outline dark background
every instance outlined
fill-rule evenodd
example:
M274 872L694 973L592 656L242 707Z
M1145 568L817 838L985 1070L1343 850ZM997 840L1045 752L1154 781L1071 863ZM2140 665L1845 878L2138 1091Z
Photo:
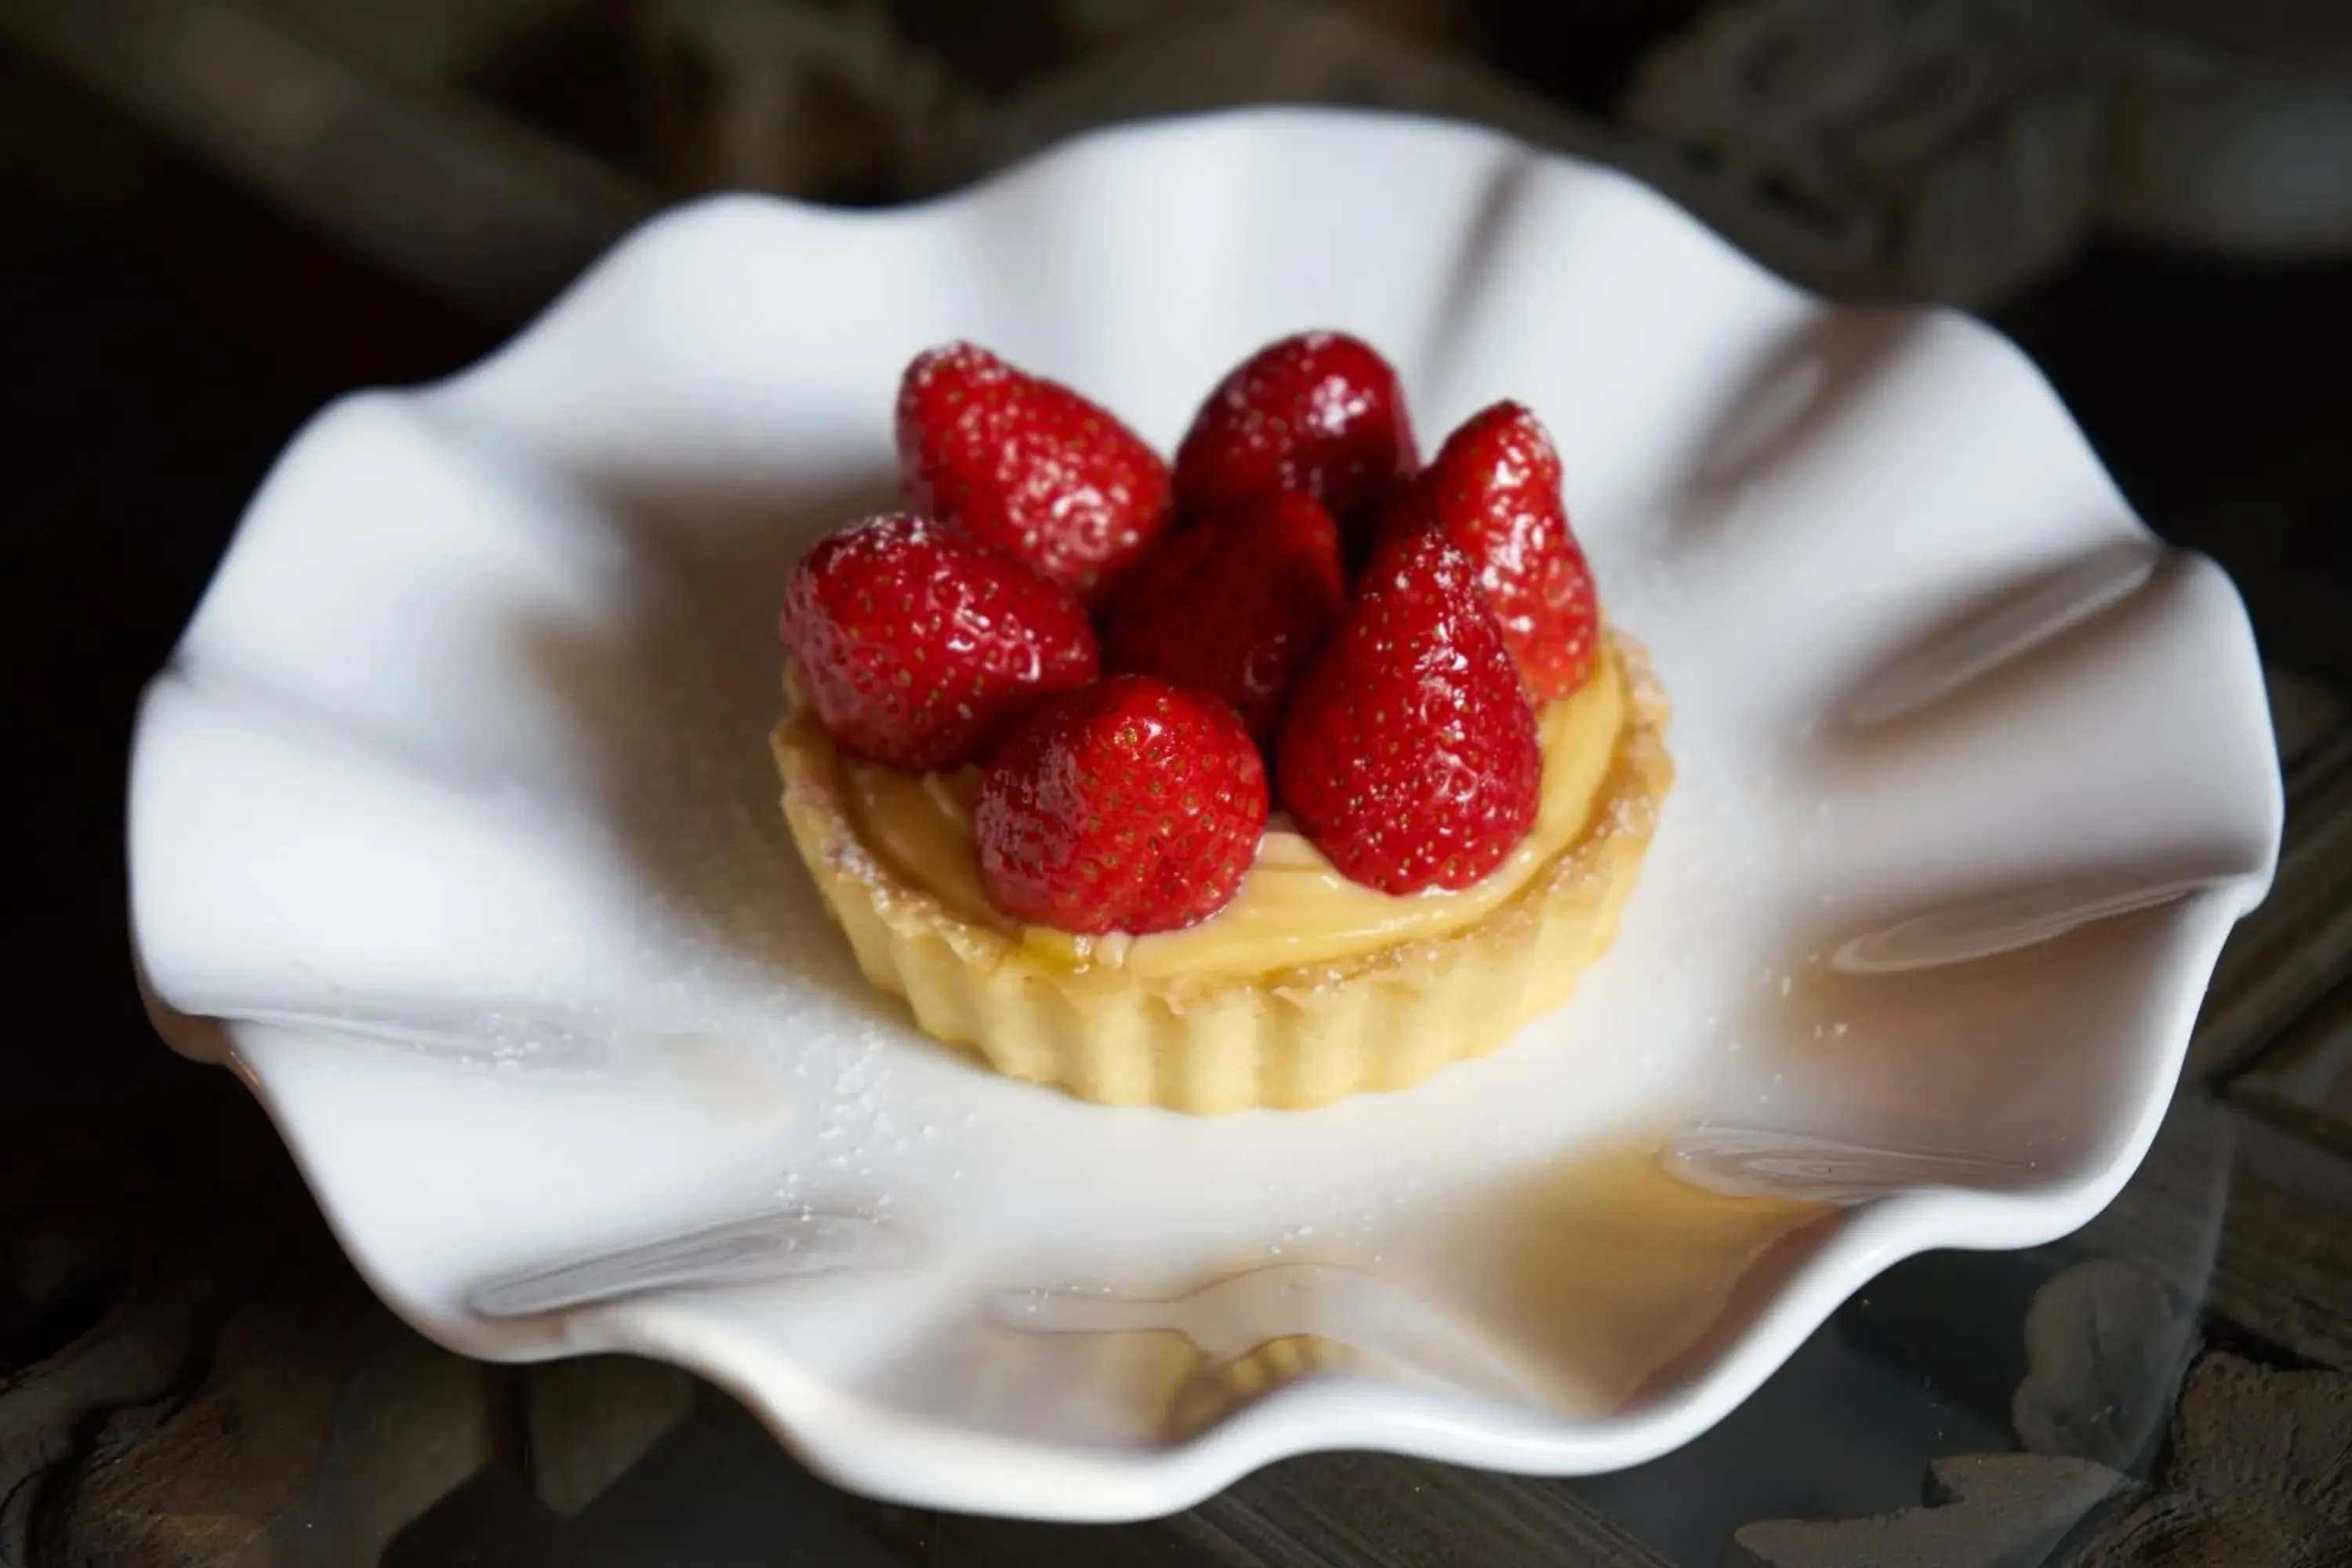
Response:
M1025 104L1133 45L1070 22L1086 6L903 0L875 7L908 57L928 60L997 132L905 132L868 67L808 68L769 153L723 146L716 105L760 89L717 77L689 45L663 53L643 5L544 3L470 55L405 47L397 5L111 4L0 0L0 535L6 555L5 722L19 804L10 814L16 1021L0 1050L0 1381L73 1343L133 1285L229 1236L257 1279L330 1279L311 1289L341 1302L341 1265L268 1129L229 1076L180 1062L153 1041L133 990L124 922L121 798L127 741L141 685L163 660L259 476L301 420L341 390L439 376L486 351L641 206L711 185L755 182L825 201L881 202L955 184L1059 121ZM2021 79L1882 157L1885 125L1796 94L1758 120L1758 148L1807 136L1851 166L1824 187L1743 168L1738 126L1704 134L1638 109L1645 70L1709 16L1775 8L1621 0L1563 6L1398 1L1326 9L1368 33L1301 56L1297 94L1474 112L1622 149L1738 237L1777 212L1832 229L1862 212L1880 238L1832 262L1793 243L1767 258L1811 284L1869 298L1946 298L1984 312L2043 365L2144 519L2168 539L2217 555L2248 596L2266 659L2313 689L2352 688L2352 218L2321 210L2247 226L2113 213L2078 198L2038 251L1939 260L1906 204L2054 80L2099 97L2117 136L2133 132L2113 98L2145 37L2200 61L2215 103L2352 102L2342 6L2239 5L2234 33L2194 6L2051 5L2049 36L1992 50ZM222 80L170 87L172 29L235 28L259 16L347 113L335 159L292 174L284 148L205 135ZM481 196L504 252L402 254L383 234L414 180L447 191L436 157L563 190L544 206ZM503 1508L495 1486L407 1542L408 1561L463 1561L470 1515ZM1133 65L1066 112L1116 117L1122 82L1145 111L1168 106ZM745 1463L721 1413L697 1417L702 1481ZM2039 199L2013 160L1987 231ZM95 1414L71 1429L69 1450L139 1436ZM197 1387L223 1295L169 1387ZM662 1483L644 1482L633 1528L664 1539ZM1891 108L1942 92L1930 47ZM1206 102L1262 89L1245 71L1234 85L1181 83ZM2320 145L2286 135L2268 155L2299 164ZM2102 145L2087 156L2095 174L2128 153ZM1974 57L1947 39L1947 79ZM1749 69L1798 68L1764 48Z

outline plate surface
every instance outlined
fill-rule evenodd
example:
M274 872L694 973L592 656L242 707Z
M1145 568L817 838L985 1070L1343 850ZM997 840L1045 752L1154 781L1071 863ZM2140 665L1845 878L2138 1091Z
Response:
M2235 592L2210 563L2164 550L2134 518L2043 380L2004 340L1947 313L1839 311L1776 281L1646 188L1472 129L1380 117L1276 110L1103 133L933 205L856 216L735 197L686 206L636 232L511 346L448 383L336 404L281 458L141 720L131 788L133 904L144 978L167 1038L242 1071L270 1109L358 1267L404 1316L449 1346L505 1359L623 1348L685 1363L736 1392L814 1467L848 1487L926 1505L1079 1520L1173 1510L1289 1452L1371 1446L1524 1471L1592 1472L1656 1456L1722 1416L1870 1275L1923 1247L2031 1246L2075 1228L2112 1198L2154 1136L2222 937L2268 886L2282 804L2255 647ZM861 982L791 852L763 742L779 703L773 616L788 565L812 537L888 499L894 380L918 348L966 335L1101 398L1167 448L1221 371L1263 341L1316 323L1361 333L1400 363L1425 442L1498 396L1533 405L1562 447L1570 508L1614 619L1646 640L1673 699L1679 779L1617 947L1569 1008L1419 1089L1305 1114L1108 1110L991 1075L925 1040Z

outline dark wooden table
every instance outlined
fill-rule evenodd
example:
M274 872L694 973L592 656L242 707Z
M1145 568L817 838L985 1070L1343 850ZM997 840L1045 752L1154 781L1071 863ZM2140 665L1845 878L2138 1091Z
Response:
M263 195L49 66L0 49L0 425L8 436L6 718L18 779L16 1023L0 1051L0 1564L1915 1564L2352 1563L2352 382L2340 368L2352 274L2323 266L2252 270L2098 246L2000 318L2050 370L2147 517L2232 567L2263 634L2289 795L2288 841L2274 894L2229 946L2164 1136L2122 1198L2078 1236L2031 1253L1927 1255L1892 1270L1846 1307L1748 1405L1697 1443L1641 1469L1582 1481L1525 1480L1378 1456L1328 1455L1279 1464L1184 1515L1125 1528L1055 1528L887 1509L810 1479L724 1397L664 1368L612 1359L512 1370L463 1362L417 1338L369 1297L332 1244L267 1122L232 1079L170 1058L138 1013L123 944L119 799L131 701L184 618L260 469L303 415L344 386L440 374L491 344L537 286L529 268L441 289ZM552 253L599 233L604 190L538 211Z

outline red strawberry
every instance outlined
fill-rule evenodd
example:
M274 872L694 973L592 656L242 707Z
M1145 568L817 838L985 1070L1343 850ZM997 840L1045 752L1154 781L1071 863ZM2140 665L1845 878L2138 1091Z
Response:
M1288 337L1264 348L1229 374L1202 406L1178 451L1174 474L1180 506L1195 514L1274 489L1299 491L1321 500L1352 537L1368 531L1418 465L1417 449L1397 372L1377 353L1359 339L1326 331Z
M903 375L897 405L897 439L903 485L914 509L1018 554L1037 571L1085 595L1146 548L1170 516L1170 476L1160 457L1111 414L1065 386L1024 374L983 349L960 342L917 355Z
M1106 669L1150 675L1216 696L1234 707L1260 747L1270 749L1289 688L1318 649L1347 596L1338 531L1321 504L1304 495L1274 492L1213 514L1194 527L1166 536L1127 574L1110 593L1101 624Z
M1530 411L1513 402L1500 402L1480 412L1454 431L1396 508L1391 527L1435 527L1469 556L1529 692L1538 701L1568 695L1583 684L1591 670L1599 637L1599 604L1591 574L1570 529L1563 500L1560 461L1545 428Z
M1355 600L1297 690L1281 732L1277 763L1286 804L1299 826L1346 877L1391 894L1466 887L1494 871L1523 837L1537 815L1541 763L1535 717L1500 630L1478 591L1472 563L1434 531L1383 534L1363 571Z
M1043 705L1009 736L983 772L972 821L983 886L993 905L1014 919L1075 932L1148 932L1190 926L1230 901L1253 860L1269 810L1261 758L1231 710L1218 701L1146 677L1113 677Z
M909 772L950 768L975 760L1017 714L1042 696L1084 685L1098 672L1097 647L1082 605L1010 555L977 543L931 521L887 513L852 526L818 543L795 566L785 597L782 634L820 720L845 750Z

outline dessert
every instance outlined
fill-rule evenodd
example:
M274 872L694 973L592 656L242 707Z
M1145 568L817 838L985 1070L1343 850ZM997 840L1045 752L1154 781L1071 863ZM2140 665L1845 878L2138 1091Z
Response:
M1265 773L1255 745L1228 705L1148 676L1116 676L1059 700L1045 702L992 755L981 775L970 823L984 895L993 910L1024 923L1076 934L1145 934L1191 926L1229 904L1255 858L1268 815Z
M1270 751L1290 688L1317 653L1346 604L1347 582L1338 530L1323 505L1303 493L1276 491L1225 508L1169 538L1116 585L1104 618L1104 667L1115 672L1148 674L1209 692L1231 704L1260 746Z
M999 732L1036 697L1083 687L1097 674L1098 655L1092 626L1076 602L1017 562L921 517L890 514L865 521L818 543L795 570L783 611L782 634L794 649L803 692L831 735L854 754L912 773L957 766L983 754Z
M902 482L913 510L1023 557L1042 574L1084 595L1142 552L1170 521L1171 475L1160 456L1110 413L1060 384L1026 374L974 344L956 343L917 356L902 380L897 415Z
M1155 500L1140 443L1096 405L965 344L931 352L910 366L898 412L910 513L858 522L804 556L785 595L787 714L772 738L795 844L871 982L907 999L920 1027L1013 1076L1058 1084L1087 1099L1204 1111L1320 1105L1358 1090L1401 1088L1499 1043L1532 1016L1559 1005L1612 938L1673 772L1662 739L1666 707L1635 644L1606 627L1560 498L1559 458L1532 412L1506 402L1475 415L1420 468L1395 373L1356 339L1310 332L1254 355L1210 396Z
M1399 377L1372 347L1345 333L1311 331L1285 338L1257 352L1230 372L1206 399L1178 448L1173 480L1178 504L1195 516L1274 490L1306 494L1322 502L1358 543L1364 542L1418 466L1416 444Z
M1480 411L1452 434L1400 502L1400 526L1430 528L1444 534L1473 560L1485 593L1534 700L1566 697L1580 686L1591 669L1599 622L1596 593L1589 568L1570 528L1561 497L1562 469L1548 434L1528 409L1507 400Z
M1527 836L1536 816L1543 763L1534 712L1499 626L1478 587L1471 560L1435 531L1409 529L1384 536L1366 563L1354 604L1295 694L1280 734L1278 755L1285 800L1302 832L1349 880L1399 898L1471 887L1494 872Z

